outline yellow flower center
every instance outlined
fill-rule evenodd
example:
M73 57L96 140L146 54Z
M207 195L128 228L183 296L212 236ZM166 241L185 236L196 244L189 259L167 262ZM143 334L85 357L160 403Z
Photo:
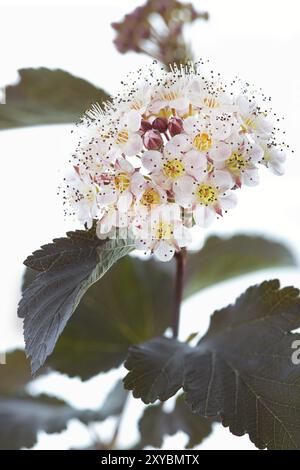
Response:
M218 198L218 192L216 188L205 183L203 183L198 186L196 194L197 194L200 203L207 205L215 204L217 202Z
M186 118L194 115L197 114L197 110L193 108L192 104L189 104L189 108L188 112L182 115L179 116L183 119L187 119Z
M128 140L129 136L128 131L124 130L120 132L119 132L117 136L116 143L119 145L125 144Z
M95 198L94 193L92 191L88 191L85 195L85 200L89 202L93 202Z
M213 109L219 107L219 104L217 100L213 97L207 97L205 98L204 99L204 104L209 108Z
M235 174L240 175L240 172L245 169L249 166L249 164L245 159L243 155L239 154L236 152L232 152L231 156L226 160L225 165L228 170Z
M143 106L143 105L142 101L138 100L137 100L133 102L130 107L132 108L130 109L136 110L140 110Z
M141 199L141 204L145 205L146 206L156 205L160 203L161 199L159 193L155 189L151 188L146 190L145 190Z
M174 180L181 176L185 172L185 168L182 162L179 160L175 158L175 159L168 160L164 165L163 167L163 171L165 175L169 178L174 179Z
M119 173L119 174L115 176L114 181L116 189L122 192L129 188L130 182L130 177L128 174L124 173Z
M246 129L249 128L253 130L255 130L257 126L256 127L256 123L254 119L250 117L249 117L245 119L244 122Z
M155 115L159 117L164 117L168 119L169 118L173 115L172 110L169 108L163 108Z
M155 232L155 238L159 240L165 239L169 239L172 237L173 233L173 228L171 224L169 223L163 222L159 222L157 225Z
M198 151L208 151L212 146L212 140L210 135L204 132L196 135L193 142L194 145Z
M171 91L166 93L162 96L165 101L172 101L179 98L179 96L180 96L178 92Z
M207 166L207 172L210 173L213 171L214 171L214 164L212 162L208 161Z

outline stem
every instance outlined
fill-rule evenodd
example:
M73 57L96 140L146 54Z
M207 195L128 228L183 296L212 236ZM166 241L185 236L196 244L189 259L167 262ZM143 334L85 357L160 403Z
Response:
M128 397L128 392L125 400L126 401L124 401L122 410L118 417L116 424L113 435L108 447L109 450L114 450L118 438L121 425L123 417L124 417L124 413Z
M174 296L174 307L173 311L172 322L173 338L177 338L178 336L179 325L181 305L182 300L185 272L186 257L187 253L185 248L182 248L180 251L175 253L176 267L175 287Z

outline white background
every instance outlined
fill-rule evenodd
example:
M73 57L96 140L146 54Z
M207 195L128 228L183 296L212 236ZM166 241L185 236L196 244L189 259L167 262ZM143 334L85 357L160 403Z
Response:
M288 159L286 176L279 178L263 172L260 187L240 191L239 207L221 221L216 222L210 232L221 234L241 232L263 233L289 244L299 259L299 231L300 209L299 186L299 120L300 98L299 37L300 6L296 0L254 0L247 2L235 0L194 0L195 7L210 11L209 23L198 22L188 32L196 57L209 58L213 67L228 77L236 75L260 87L273 98L273 107L285 118L286 138L296 152ZM20 281L23 259L42 244L74 227L73 221L63 219L62 205L56 194L58 184L63 175L72 145L69 126L49 126L37 128L7 131L0 131L1 182L0 187L1 218L0 247L1 277L0 350L22 344L21 325L16 316L16 308L20 293ZM61 68L90 81L113 94L125 73L149 62L148 58L135 54L119 55L112 43L114 33L110 25L142 2L138 0L58 1L0 1L0 35L1 55L0 86L17 81L17 68L46 66L52 68ZM249 285L267 278L280 277L282 284L300 285L299 269L276 269L244 277L207 290L195 296L184 304L180 337L184 338L192 331L204 331L207 326L210 312L231 302ZM69 380L57 374L42 380L35 387L36 391L41 389L61 395L77 407L98 406L112 383L112 379L125 371L113 371L103 380L101 376L82 385L78 379ZM80 423L73 421L64 434L47 437L42 432L36 448L64 449L70 445L83 446L89 444L90 434ZM224 428L217 426L214 432L202 445L200 449L242 449L255 448L246 437L234 437ZM134 424L142 409L140 401L131 399L122 425L119 443L123 449L133 443L136 433ZM180 433L166 440L165 448L182 449L187 438ZM102 437L108 436L114 424L112 418L97 428Z

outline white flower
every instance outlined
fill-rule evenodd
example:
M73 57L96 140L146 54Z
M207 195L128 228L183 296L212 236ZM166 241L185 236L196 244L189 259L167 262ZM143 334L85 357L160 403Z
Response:
M207 113L211 113L219 109L225 112L233 112L237 110L236 106L219 83L213 83L209 81L203 83L203 81L196 78L191 81L188 94L189 99L191 104L196 108L200 108L203 112Z
M115 99L115 104L122 112L126 113L132 110L138 112L141 116L146 112L148 107L151 103L153 88L151 85L144 83L133 92L129 101L128 98L128 94L123 91L122 94Z
M243 183L248 186L256 186L259 182L259 171L257 165L258 163L262 162L263 154L263 150L261 146L255 143L251 143L242 139L241 139L233 149L232 147L232 153L225 161L219 162L215 162L215 168L228 171L236 185L240 187Z
M253 99L243 95L240 95L237 100L237 102L239 109L239 115L241 126L243 131L250 134L254 134L258 138L267 139L270 137L274 127L267 118L266 115L256 103Z
M127 156L133 156L139 154L143 147L143 144L141 136L138 133L141 123L141 115L139 111L133 109L123 115L123 116L116 118L116 129L113 136L112 153L117 157L123 154Z
M151 210L155 207L163 204L167 204L168 200L168 196L166 191L158 185L150 180L144 179L143 183L139 187L139 192L136 198L136 210L143 215Z
M223 210L227 211L227 210L235 207L237 203L237 198L235 193L230 190L232 186L232 180L227 171L216 170L208 176L205 180L198 182L194 182L191 199L193 204L193 215L196 224L202 227L207 227L213 222L217 214L219 215L223 215Z
M133 201L133 197L138 195L141 191L144 183L144 178L133 166L130 162L124 159L117 160L113 171L106 172L99 176L97 181L99 182L100 188L98 194L98 201L100 205L106 206L110 204L116 204L117 208L120 212L124 212L128 211Z
M179 206L175 204L165 204L154 208L151 212L142 217L140 216L136 218L133 225L137 248L153 252L157 259L161 261L168 261L173 257L174 253L182 247L187 246L191 241L191 235L189 231L183 224L181 217L181 211Z
M251 89L248 84L242 85L236 78L230 84L222 83L219 76L210 72L207 77L201 62L201 71L194 65L177 68L168 73L155 65L146 70L140 69L134 78L123 83L122 91L101 109L97 104L87 113L79 127L80 138L73 155L73 175L67 178L64 196L72 214L76 213L80 222L89 227L97 221L97 235L101 238L118 236L121 230L128 230L128 236L134 237L137 249L150 250L160 260L167 261L182 247L190 244L192 223L206 228L217 216L222 216L237 204L237 194L244 185L253 186L259 184L259 169L264 165L277 175L282 175L285 158L284 145L277 136L278 120L276 115L276 128L272 120L272 111L266 107L267 99L262 93Z
M216 122L217 116L221 119L219 115L207 116L208 115L201 116L196 118L195 116L189 117L184 121L184 130L186 134L186 140L190 143L190 148L199 153L199 158L201 155L207 157L214 161L225 160L231 153L231 144L224 140L229 137L235 127L236 122L234 116L227 116L224 118L224 122Z
M189 142L181 135L176 135L169 141L165 145L162 153L158 151L148 151L143 154L142 159L143 166L149 171L154 182L166 190L174 190L174 183L180 181L184 176L188 175L200 178L206 170L207 166L207 162L206 158L200 158L192 152L186 152L189 147Z
M82 177L79 173L77 168L73 174L66 176L66 185L70 204L77 213L78 220L88 228L91 228L93 224L93 219L97 217L99 210L97 203L98 186L91 181L89 177Z
M155 91L153 95L153 101L149 108L152 113L157 113L163 109L181 111L187 110L189 105L187 81L185 77L178 77L174 78L171 73L163 84L156 87Z
M115 238L117 233L115 229L125 228L129 225L131 218L129 213L121 212L117 210L113 205L107 208L97 224L97 233L100 239L104 235L108 236L109 233L110 238Z
M271 145L269 146L264 146L264 153L262 161L263 164L272 171L273 174L280 176L284 174L284 165L286 158L286 154L282 148L278 148Z

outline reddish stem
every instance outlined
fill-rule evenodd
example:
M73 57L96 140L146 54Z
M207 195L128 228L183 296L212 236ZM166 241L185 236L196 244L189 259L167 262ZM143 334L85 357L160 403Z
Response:
M178 336L180 316L181 305L183 294L184 281L185 273L185 268L187 253L185 248L182 248L181 250L175 253L176 267L175 283L174 300L174 306L172 320L172 324L173 338L177 338Z

